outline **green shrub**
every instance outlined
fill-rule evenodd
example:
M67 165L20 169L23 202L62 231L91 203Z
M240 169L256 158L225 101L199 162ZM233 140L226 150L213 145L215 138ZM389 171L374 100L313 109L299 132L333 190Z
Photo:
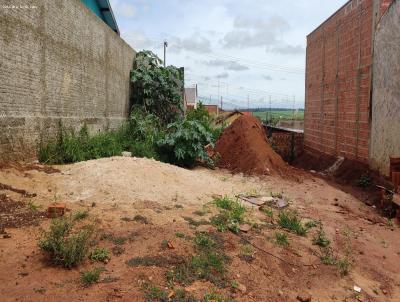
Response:
M301 236L305 236L307 232L307 230L302 224L300 219L295 211L281 211L279 214L279 218L278 223L281 227L297 234Z
M185 120L180 120L168 125L166 135L161 139L158 142L159 153L162 160L183 167L194 167L198 159L211 166L214 164L204 149L205 146L210 144L214 146L214 140L211 132L206 129L200 122L183 119Z
M95 248L91 253L89 257L92 261L106 262L110 259L109 255L109 251L105 248Z
M183 104L182 100L183 82L183 72L178 68L173 66L163 67L162 62L155 54L150 51L142 51L137 53L135 59L131 73L131 82L133 85L133 92L135 101L142 106L146 112L154 114L161 120L163 124L167 124L173 122L183 114Z
M213 118L205 108L203 104L199 103L196 108L196 109L189 110L185 118L189 121L196 121L202 124L205 129L212 134L213 139L214 143L219 137L224 129L224 127L214 127L213 124Z
M52 220L49 232L45 232L39 242L39 247L44 251L49 254L54 264L61 265L67 268L70 268L80 263L87 256L89 245L89 243L93 233L93 226L86 226L73 232L73 221L63 218Z
M81 281L84 286L89 286L98 282L100 275L103 270L99 268L94 268L94 269L81 273Z

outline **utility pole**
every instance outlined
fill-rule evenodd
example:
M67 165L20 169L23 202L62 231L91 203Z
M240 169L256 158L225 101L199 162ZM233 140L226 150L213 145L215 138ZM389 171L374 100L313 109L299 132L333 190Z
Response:
M164 47L164 67L166 67L166 50L168 46L168 42L165 40L163 45Z
M220 79L218 79L218 98L222 97L221 96L220 91Z
M250 112L250 100L249 95L248 93L247 99L247 103L248 107L247 105L248 109L248 112Z
M271 125L272 117L272 98L270 94L269 96L269 122Z
M296 100L295 99L295 95L293 95L293 115L292 120L296 119L295 118L295 106Z
M223 96L221 96L221 102L220 104L221 108L221 112L223 109Z

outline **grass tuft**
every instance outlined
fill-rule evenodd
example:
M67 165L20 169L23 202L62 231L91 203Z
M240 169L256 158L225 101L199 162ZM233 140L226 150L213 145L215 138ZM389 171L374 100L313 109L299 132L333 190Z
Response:
M243 223L245 212L246 214L246 209L238 200L234 200L226 196L222 198L218 198L214 200L215 205L220 209L219 214L211 218L212 224L217 227L218 231L224 231L229 230L235 233L239 233L239 226L242 221Z
M86 286L86 287L96 283L99 281L100 275L103 270L103 269L98 268L94 268L94 269L81 273L81 281L84 286Z
M287 234L279 232L276 232L275 234L275 238L274 242L279 246L286 247L289 245L288 237Z
M296 234L300 236L305 236L307 232L307 228L303 226L299 217L298 216L297 212L288 210L286 211L282 211L279 213L279 217L278 224L283 228L295 233Z
M72 217L74 218L71 218L75 221L86 219L89 215L89 212L87 211L79 211L75 213L74 213Z
M314 238L313 239L313 244L325 248L329 246L331 242L330 241L327 237L324 231L321 226L317 232Z

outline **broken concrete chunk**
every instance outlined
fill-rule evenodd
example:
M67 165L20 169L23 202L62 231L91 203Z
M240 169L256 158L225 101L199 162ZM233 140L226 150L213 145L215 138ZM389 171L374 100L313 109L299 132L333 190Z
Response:
M353 288L355 292L360 293L361 293L362 289L359 287L355 285L354 284L354 288Z

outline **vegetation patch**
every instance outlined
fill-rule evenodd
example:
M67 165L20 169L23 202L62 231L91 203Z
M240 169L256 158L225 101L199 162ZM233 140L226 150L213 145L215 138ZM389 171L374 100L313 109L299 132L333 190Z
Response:
M235 233L239 233L239 225L243 222L246 211L245 207L237 200L234 200L226 196L227 197L218 198L213 201L219 210L219 214L211 218L212 223L218 230L222 232L228 230L229 230Z
M287 234L286 234L282 232L276 232L275 235L274 243L279 246L284 247L285 247L289 246L289 242Z
M199 300L194 296L188 293L182 288L176 288L168 292L167 291L152 284L144 283L143 289L146 301L151 302L157 301L164 302L231 302L232 300L221 295L214 291L210 293L206 293L203 298L204 299Z
M240 253L239 258L247 262L251 262L255 259L254 256L255 252L253 246L252 246L248 244L244 244L246 245L242 245L240 249Z
M108 250L104 248L95 248L90 254L89 259L93 261L104 262L102 263L107 263L110 258Z
M327 237L324 231L321 226L318 230L314 238L313 239L313 244L317 245L321 247L325 248L329 246L331 242L330 241Z
M147 217L140 215L135 215L133 219L133 221L144 224L149 224L150 222L147 218Z
M223 245L220 241L219 237L213 234L207 233L197 233L194 239L196 254L186 260L181 264L175 267L167 273L167 280L172 284L176 282L180 284L188 285L198 280L207 280L220 287L225 287L227 283L226 272L226 264L229 259L224 253L222 249Z
M196 220L191 217L182 217L185 221L189 223L189 225L196 227L203 225L210 225L210 222L204 219L200 220Z
M300 219L298 216L297 212L288 210L284 211L280 211L278 218L278 223L281 227L290 231L300 236L305 236L307 232L307 228L302 224Z
M81 220L82 220L88 217L89 216L89 212L87 211L79 211L75 213L74 213L72 217L74 221Z
M128 239L127 237L123 236L116 236L112 234L108 233L103 233L100 238L102 240L107 240L112 242L116 245L124 245Z
M52 220L49 231L43 233L42 237L39 242L39 247L49 255L53 263L58 265L62 265L67 268L71 268L81 262L87 257L90 240L94 232L94 227L91 225L87 225L77 230L73 228L73 223L72 219L60 218Z
M86 271L81 273L81 281L84 286L89 286L98 282L100 277L101 272L105 270L104 269L98 268L94 268L94 269Z
M131 259L126 262L128 266L138 267L139 266L143 266L148 267L152 266L161 267L167 267L180 264L184 262L184 259L180 256L176 255L168 257L156 256L135 257Z

